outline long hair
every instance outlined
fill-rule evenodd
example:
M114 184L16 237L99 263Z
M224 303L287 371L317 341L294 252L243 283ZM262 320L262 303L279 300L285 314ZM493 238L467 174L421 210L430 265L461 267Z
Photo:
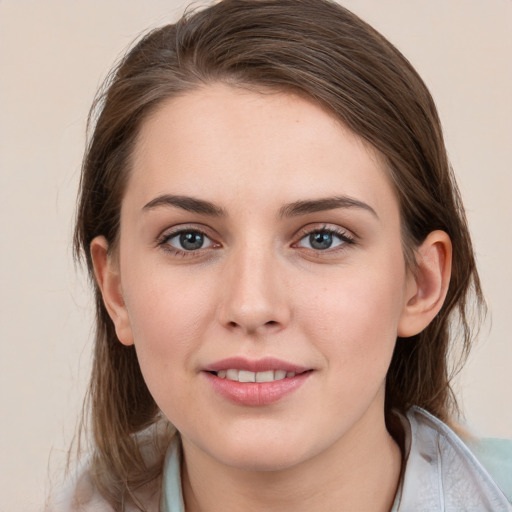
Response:
M401 216L404 254L409 268L414 268L415 249L432 230L443 230L450 236L453 247L452 275L446 300L439 314L423 332L408 339L398 339L387 376L385 406L387 417L392 409L404 411L412 405L419 405L445 421L456 411L456 401L450 386L449 354L456 348L463 362L472 341L472 314L484 306L473 250L459 193L446 153L439 119L432 97L418 74L399 51L370 26L337 3L327 0L223 0L205 9L188 13L179 21L150 32L139 41L112 72L96 99L89 118L91 135L83 163L74 241L77 258L84 255L96 294L96 327L93 369L89 388L90 424L95 450L92 471L97 487L117 510L130 499L136 489L160 475L163 458L149 465L143 456L139 433L163 420L143 379L134 348L120 344L94 279L89 247L93 237L104 235L111 251L116 251L122 198L130 168L130 157L142 123L163 101L209 83L222 82L230 85L296 92L316 102L377 149L383 157L398 198ZM170 430L159 439L163 448L172 434Z

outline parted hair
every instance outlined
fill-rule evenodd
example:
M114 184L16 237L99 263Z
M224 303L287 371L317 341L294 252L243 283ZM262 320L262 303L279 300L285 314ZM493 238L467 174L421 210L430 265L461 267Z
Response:
M96 307L96 323L93 367L84 413L93 444L92 475L99 490L117 511L135 498L137 489L160 477L165 449L173 433L171 427L157 428L166 423L145 384L133 346L126 347L119 342L94 277L89 245L95 236L104 235L112 252L117 249L121 204L131 164L131 155L142 123L165 100L211 83L297 93L319 104L381 153L397 195L401 215L403 246L407 265L414 270L415 250L432 230L443 230L450 236L453 247L452 275L446 300L439 314L423 332L410 338L398 338L387 377L385 407L389 423L392 410L406 411L411 405L419 405L446 422L457 412L457 404L449 383L455 368L459 368L469 352L476 320L485 307L462 202L447 156L437 110L428 89L406 58L385 38L352 13L331 0L223 0L204 8L187 12L177 23L164 26L144 35L111 72L97 96L89 117L89 139L83 162L74 239L75 256L85 259L94 288ZM148 462L140 433L144 430L151 440L153 431L154 450L162 455Z

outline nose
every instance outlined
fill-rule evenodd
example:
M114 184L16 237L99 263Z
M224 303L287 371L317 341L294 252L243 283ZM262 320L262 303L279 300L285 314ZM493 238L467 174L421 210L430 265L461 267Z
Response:
M218 310L219 319L222 325L230 330L250 335L261 335L282 330L289 323L291 316L290 304L287 298L287 286L284 274L271 250L266 251L260 248L252 250L248 246L233 253L227 261L221 287L221 299Z

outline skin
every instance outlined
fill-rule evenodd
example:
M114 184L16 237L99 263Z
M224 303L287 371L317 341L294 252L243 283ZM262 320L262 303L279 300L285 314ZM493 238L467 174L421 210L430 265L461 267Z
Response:
M441 307L449 281L451 249L448 237L443 232L433 232L418 250L418 268L414 274L406 269L402 248L399 207L380 155L314 103L291 94L250 92L215 83L165 102L144 122L134 151L131 172L122 206L119 245L110 257L106 240L100 236L90 245L97 278L121 343L135 346L145 380L159 407L181 433L184 451L183 488L187 511L389 510L396 494L402 455L384 423L384 382L397 336L409 336L423 330ZM202 371L206 365L234 355L253 360L271 356L312 370L304 385L275 403L255 408L233 403L214 391ZM223 215L194 212L159 199L165 195L193 197L213 204ZM325 205L317 211L290 211L295 203L335 197L349 198L355 205L336 207ZM177 230L204 234L202 247L184 251ZM324 234L333 243L328 249L312 247L310 234Z

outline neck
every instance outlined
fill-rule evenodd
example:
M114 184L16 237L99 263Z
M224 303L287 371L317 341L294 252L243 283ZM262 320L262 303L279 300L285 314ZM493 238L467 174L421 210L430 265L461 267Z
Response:
M223 512L227 510L296 512L353 510L373 512L390 512L398 485L401 467L401 451L386 429L382 412L381 421L376 423L374 414L362 419L357 425L333 446L316 456L293 467L275 471L256 472L222 465L184 440L183 492L187 512Z

